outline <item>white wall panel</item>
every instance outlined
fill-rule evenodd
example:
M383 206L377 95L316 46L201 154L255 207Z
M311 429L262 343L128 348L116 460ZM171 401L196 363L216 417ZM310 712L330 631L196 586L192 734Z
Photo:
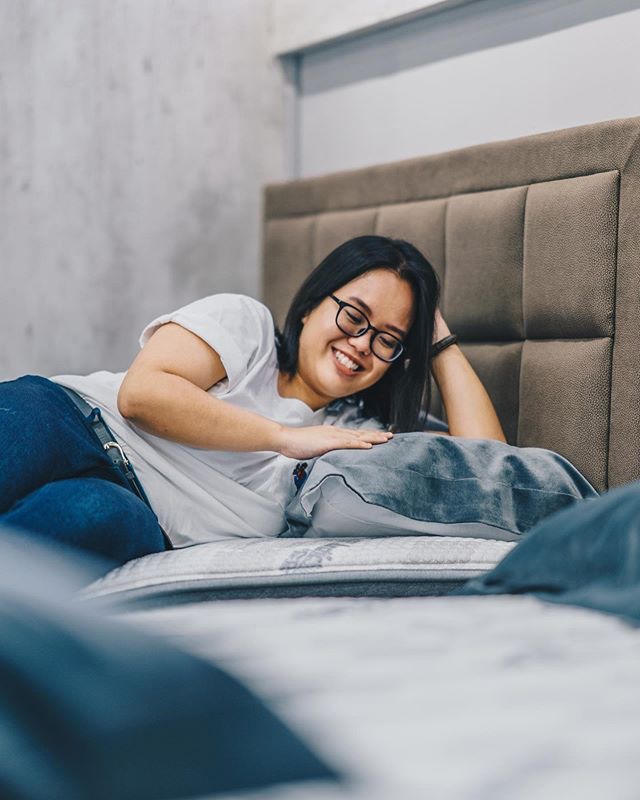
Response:
M607 119L640 114L640 70L637 50L640 42L640 1L628 0L561 2L554 0L485 0L304 54L301 58L298 124L299 174L307 176L448 150L487 141L509 138Z
M280 55L295 52L360 32L373 29L391 22L435 12L443 8L470 2L475 0L347 0L321 0L271 0L271 28L270 40L272 53Z

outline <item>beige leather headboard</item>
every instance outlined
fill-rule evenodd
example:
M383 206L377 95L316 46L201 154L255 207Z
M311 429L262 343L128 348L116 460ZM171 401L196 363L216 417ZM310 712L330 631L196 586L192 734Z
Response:
M305 275L334 247L352 236L374 233L407 239L420 248L438 271L442 282L441 310L492 398L510 444L550 448L569 458L600 491L640 477L640 118L630 118L468 148L448 153L265 187L265 204L263 298L281 325L289 302ZM437 397L432 410L441 414Z

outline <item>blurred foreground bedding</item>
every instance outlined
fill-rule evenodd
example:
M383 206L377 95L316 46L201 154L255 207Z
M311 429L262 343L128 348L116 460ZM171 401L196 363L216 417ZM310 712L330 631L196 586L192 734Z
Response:
M549 604L532 597L316 598L213 602L127 613L128 620L167 637L202 657L213 659L239 676L283 718L301 732L316 751L340 769L351 781L338 787L294 787L238 796L274 800L410 800L428 797L449 800L566 800L570 798L636 800L640 783L640 631L614 617L582 609Z
M160 639L101 616L69 598L99 565L93 559L63 555L2 529L0 539L0 797L4 800L165 800L313 779L335 779L335 772L316 757L297 735L280 720L243 683L211 661L201 660Z

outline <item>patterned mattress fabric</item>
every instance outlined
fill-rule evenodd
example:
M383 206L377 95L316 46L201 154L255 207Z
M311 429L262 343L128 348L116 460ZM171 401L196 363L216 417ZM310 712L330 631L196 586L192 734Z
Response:
M410 537L322 539L231 538L154 554L128 562L90 585L81 595L83 599L107 599L111 602L133 602L149 605L169 605L197 600L255 597L284 597L318 595L379 596L434 595L447 593L471 577L475 577L490 569L510 551L514 544L509 542L463 537L414 536Z
M250 797L268 800L409 800L427 798L442 800L602 800L637 800L640 783L640 631L611 616L592 611L546 603L531 597L310 598L203 603L123 613L119 617L163 636L191 652L216 661L248 683L273 709L311 744L316 752L347 775L351 783L341 788L302 787L251 793Z

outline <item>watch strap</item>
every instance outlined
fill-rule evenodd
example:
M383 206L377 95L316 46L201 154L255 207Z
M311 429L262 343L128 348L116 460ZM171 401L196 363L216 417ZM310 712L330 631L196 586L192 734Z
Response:
M443 350L447 347L458 342L458 337L454 334L450 334L437 342L432 346L431 355L432 358L439 354Z

